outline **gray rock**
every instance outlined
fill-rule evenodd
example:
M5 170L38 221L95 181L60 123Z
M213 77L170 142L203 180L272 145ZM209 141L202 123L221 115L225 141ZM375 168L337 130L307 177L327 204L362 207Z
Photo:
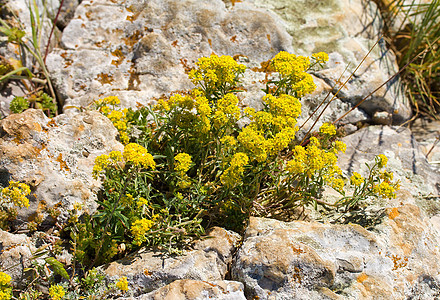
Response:
M288 33L293 37L292 46L296 54L307 55L315 52L324 51L330 54L330 60L326 69L314 74L323 79L331 86L335 86L335 93L339 87L339 82L345 82L380 36L380 30L383 26L380 13L373 1L347 0L340 1L328 0L324 1L276 0L251 0L256 6L269 9L281 17L286 25ZM377 45L355 73L353 77L339 93L338 97L344 101L355 105L397 72L398 68L393 54L382 42ZM408 119L411 115L410 105L403 92L399 81L395 80L381 88L359 107L371 115L378 111L386 111L393 114L394 122L401 122ZM347 72L338 80L342 73L349 64Z
M184 279L185 280L177 280L163 287L149 293L137 297L119 298L121 300L157 300L161 299L184 300L206 300L210 299L227 300L245 300L243 288L243 284L239 282L229 281L211 281L213 282Z
M19 281L22 279L24 268L30 267L30 260L29 260L32 256L32 254L36 249L30 238L23 234L14 234L4 231L0 228L0 268L2 272L6 273L12 277L12 281Z
M28 221L37 213L43 214L45 218L49 216L46 211L41 211L41 207L51 208L56 205L61 213L58 219L59 223L65 221L69 211L76 202L84 205L84 209L92 213L96 207L94 191L99 189L100 183L91 177L95 158L99 155L115 150L122 151L123 147L116 139L117 132L110 120L96 112L85 112L78 114L64 114L52 119L47 118L41 110L29 109L20 114L13 114L0 121L0 169L3 185L10 179L24 182L31 186L30 207L21 209L18 215L19 224Z
M262 299L401 299L422 290L427 292L419 299L429 299L429 295L437 295L440 291L437 285L439 266L428 262L437 260L440 254L436 246L439 240L438 232L416 206L404 205L387 211L387 215L381 224L372 231L368 231L359 225L354 224L344 225L337 225L298 221L288 223L262 218L252 218L245 234L243 245L239 250L233 264L231 274L233 279L244 283L247 298L258 297ZM424 278L430 279L433 284L429 284Z
M104 267L104 271L110 279L117 279L125 275L128 279L130 290L136 295L144 294L162 287L174 281L182 279L186 279L209 282L224 280L228 270L228 266L231 262L233 252L239 240L239 236L235 233L229 232L221 228L214 228L209 235L211 238L196 242L194 249L181 256L171 257L167 257L163 253L151 251L140 251L121 260L111 263ZM156 293L163 293L163 289Z

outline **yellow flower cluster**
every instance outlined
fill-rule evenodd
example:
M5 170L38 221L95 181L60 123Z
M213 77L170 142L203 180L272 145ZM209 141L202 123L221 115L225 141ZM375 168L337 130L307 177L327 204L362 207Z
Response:
M310 64L310 58L302 56L298 56L289 53L285 51L281 51L270 61L275 71L279 73L283 76L297 76L305 71L309 68Z
M3 272L0 272L0 286L9 285L11 281L11 276Z
M230 56L218 56L213 54L209 57L201 57L196 63L197 68L190 71L188 76L194 85L201 85L206 89L219 89L226 84L232 85L232 86L236 84L238 76L244 72L246 68L243 64L239 64Z
M236 123L240 116L240 110L238 106L239 99L232 93L228 93L222 98L218 100L216 110L213 117L215 126L219 128L223 126L229 122L232 124Z
M274 71L278 72L280 75L280 82L284 85L286 84L289 90L290 90L294 93L296 97L301 98L306 94L311 93L317 88L313 81L313 77L306 72L310 67L310 61L309 57L299 56L294 55L284 51L280 51L271 61L271 65ZM317 56L322 58L322 53Z
M65 291L63 287L59 285L52 285L49 289L49 294L51 298L51 300L59 300L63 299L65 295Z
M108 154L109 155L105 154L101 155L97 157L96 157L94 166L92 172L94 178L97 179L101 173L110 167L114 167L117 164L122 161L122 156L121 152L117 151L113 151Z
M127 291L128 291L129 287L128 289L128 284L127 277L123 276L124 277L119 278L118 282L116 283L116 287L120 290L124 292Z
M178 172L181 177L183 177L190 167L192 162L191 157L189 154L185 153L179 153L174 157L175 163L176 161L175 167L175 171Z
M373 186L373 192L385 198L390 198L388 199L394 198L396 197L395 190L395 188L388 183L390 182L384 181L379 184Z
M131 225L131 232L134 237L134 239L133 243L139 246L145 241L146 241L146 234L151 228L154 224L153 220L149 220L144 218L143 219L134 221Z
M378 166L378 168L382 168L386 166L388 161L388 159L385 155L381 154L377 156L376 155L376 159Z
M311 137L309 145L305 148L299 145L293 149L294 159L287 162L286 169L290 174L294 176L298 174L306 174L309 178L318 173L329 185L338 190L342 190L344 184L340 176L342 172L336 164L337 160L337 155L336 157L337 150L333 148L328 150L322 149L319 142L316 137Z
M104 115L110 119L115 127L118 131L121 143L125 145L129 142L128 131L127 119L126 114L128 110L124 109L121 111L116 110L112 110L108 105L114 106L120 104L119 98L115 96L110 96L94 102L99 107L99 111Z
M29 201L27 197L30 193L31 192L30 187L26 184L14 181L9 181L9 186L1 190L0 199L1 202L7 203L11 203L21 208L24 207L28 208L29 206Z
M148 153L147 149L138 144L134 143L129 143L131 144L126 145L123 152L123 157L126 162L130 162L132 165L147 168L155 169L156 164L153 157L150 153Z
M320 63L321 64L327 62L329 59L329 57L327 53L323 52L320 52L312 54L312 58L314 59L316 63Z
M223 173L220 177L222 184L228 187L232 187L239 183L242 175L244 171L244 166L248 164L249 159L247 155L244 153L239 152L235 154L234 155L231 160L230 165Z
M140 207L145 205L146 206L150 205L149 204L149 201L146 199L142 197L139 197L138 201L137 202L137 206Z
M0 300L10 300L12 297L12 293L11 295L12 289L10 288L6 288L1 290L0 291Z
M319 128L320 133L330 136L332 136L336 134L336 129L334 125L329 123L325 123Z
M350 181L351 185L358 186L356 187L361 186L361 185L364 181L364 179L359 173L355 172L354 171L351 177L350 176Z

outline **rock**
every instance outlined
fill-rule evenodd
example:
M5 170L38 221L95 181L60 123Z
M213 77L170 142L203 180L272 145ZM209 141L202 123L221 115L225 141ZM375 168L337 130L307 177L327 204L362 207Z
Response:
M210 238L197 242L194 249L181 256L171 257L167 257L163 253L151 251L140 251L121 260L111 263L104 267L104 271L110 279L117 279L125 275L128 279L130 289L136 295L144 294L154 290L165 286L174 281L182 279L188 279L208 282L223 281L228 270L228 266L231 262L233 252L239 240L239 236L235 233L229 232L221 228L215 228L209 234ZM185 284L193 285L184 281ZM160 291L162 294L165 290Z
M12 281L16 282L21 280L23 273L23 269L30 266L30 261L28 260L32 257L32 253L36 250L30 238L23 234L15 234L9 233L0 229L0 270L6 273L12 277Z
M359 225L354 224L344 225L336 225L313 222L296 221L287 223L269 219L251 218L245 234L243 245L239 250L233 263L231 274L232 279L245 283L246 298L259 297L258 299L400 299L415 295L420 290L426 291L422 299L430 299L429 295L438 295L439 266L428 262L438 260L440 254L437 245L440 237L437 232L416 206L404 205L399 207L387 210L383 222L372 231L368 231Z
M1 119L7 116L12 113L11 112L9 108L11 101L16 97L25 97L27 93L27 91L23 83L19 81L9 81L4 88L0 88L0 119Z
M94 160L98 155L105 154L113 150L122 150L123 146L116 140L117 132L110 120L95 111L72 114L64 114L52 119L47 118L41 110L29 109L20 114L13 114L0 121L0 182L5 186L9 180L16 180L24 182L31 186L30 208L24 208L19 211L17 225L30 221L37 215L43 216L46 221L50 221L47 211L52 208L58 209L61 214L58 218L58 222L64 222L68 215L68 210L73 208L73 204L79 203L84 205L84 209L93 212L96 207L94 191L100 188L100 183L92 178L92 171Z
M434 120L427 118L420 117L415 120L411 125L411 130L415 138L420 145L422 153L425 155L430 163L430 165L437 169L440 168L440 144L439 146L440 121Z
M215 281L211 282L194 280L185 279L183 280L177 280L163 287L144 295L138 297L124 298L119 298L120 300L124 299L149 300L169 299L170 300L202 300L206 299L231 300L235 300L246 299L243 290L243 284L239 282L229 281Z
M78 0L64 0L63 4L61 8L59 16L57 20L56 25L62 30L67 26L70 21L74 16L75 11L80 1Z
M185 68L193 63L200 57L209 55L214 52L220 55L243 55L258 62L268 60L281 50L290 50L291 39L282 26L279 19L269 12L249 6L227 10L224 3L219 0L204 1L203 6L197 1L156 0L142 3L135 1L82 1L78 7L74 18L64 30L62 41L65 50L58 49L50 54L47 63L59 92L66 101L67 106L85 106L91 99L107 95L118 95L125 106L135 106L137 101L144 104L153 98L172 91L190 89L192 86L185 74ZM92 64L95 68L86 68Z
M334 94L339 87L341 82L345 82L380 36L380 31L383 26L380 13L373 1L355 1L347 0L339 1L329 0L325 1L251 0L258 7L269 9L282 18L289 34L293 37L292 44L294 53L305 55L316 52L323 51L330 53L330 60L325 69L314 74L326 81L331 87L335 86ZM390 50L386 48L384 43L380 42L362 64L338 95L341 100L356 105L365 97L376 89L398 71L394 55ZM399 81L394 80L378 90L365 102L360 107L370 115L377 111L386 111L393 114L393 120L398 123L409 119L411 115L410 103L404 94ZM348 64L349 66L347 72L343 73Z

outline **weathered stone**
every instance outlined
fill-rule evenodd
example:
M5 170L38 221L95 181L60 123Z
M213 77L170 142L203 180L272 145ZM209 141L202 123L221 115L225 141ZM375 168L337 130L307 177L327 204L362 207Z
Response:
M232 260L232 255L239 238L237 234L226 231L220 228L215 228L209 233L210 238L200 241L195 244L194 249L181 256L171 257L166 256L162 253L151 251L150 252L140 251L121 260L111 263L104 268L104 272L112 279L124 276L128 278L130 288L135 295L143 294L162 287L176 280L183 279L187 279L203 281L220 281L225 279L225 275Z
M292 44L294 53L305 55L316 52L322 51L330 53L330 59L326 69L315 73L315 75L323 79L331 86L335 86L334 94L356 68L380 36L380 30L383 26L380 13L373 1L363 1L345 0L341 1L329 0L324 1L256 0L251 0L256 6L269 9L281 17L286 25L287 31L293 38ZM398 68L393 53L381 42L373 50L338 95L340 99L355 105L372 92L397 72ZM406 98L398 81L394 80L377 91L359 107L372 116L374 112L383 110L393 114L394 121L401 122L408 119L411 115L410 103ZM344 73L348 64L348 72Z
M115 150L122 150L123 146L116 140L117 131L113 126L110 120L96 112L85 112L78 114L64 114L52 119L47 118L41 110L29 109L20 114L13 114L0 121L0 165L2 184L6 184L9 179L18 180L26 183L31 186L32 192L30 199L30 207L21 209L18 215L18 219L20 223L26 222L34 218L36 214L41 214L45 219L48 215L46 211L54 206L58 207L61 213L58 221L64 221L68 214L67 210L76 202L84 204L84 209L92 212L96 207L94 191L98 190L100 183L91 177L95 158L99 155Z
M29 267L30 263L30 258L32 257L32 253L36 250L30 238L23 234L15 234L9 233L0 229L0 270L1 270L11 276L13 281L18 281L22 279L23 273L23 268Z
M78 0L64 0L62 6L60 10L60 13L57 20L56 25L62 30L67 26L70 21L74 16L75 11L80 1Z
M210 299L227 300L235 300L246 299L244 295L242 283L231 281L201 281L185 279L183 280L177 280L163 287L149 293L137 297L123 298L118 298L121 300L125 299L128 300L163 300L167 299L172 300L206 300Z
M359 225L336 225L298 221L288 223L262 218L251 218L250 222L245 234L243 245L239 250L232 266L232 279L245 283L246 298L258 297L262 299L401 299L409 295L415 295L415 291L422 289L426 290L429 296L440 292L437 284L423 285L423 278L431 278L434 283L438 282L439 265L428 263L437 260L440 256L437 244L440 239L437 232L416 206L410 205L403 205L387 210L383 222L372 231L368 231Z

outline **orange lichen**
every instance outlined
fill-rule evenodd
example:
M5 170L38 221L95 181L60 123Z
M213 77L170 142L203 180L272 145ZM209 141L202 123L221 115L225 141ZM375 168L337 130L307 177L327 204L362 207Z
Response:
M106 84L111 84L114 80L112 76L107 74L101 73L99 74L98 74L96 79L103 85Z
M70 168L68 167L66 163L62 158L62 154L60 153L58 157L57 156L56 161L60 163L60 168L61 170L70 171Z
M270 43L271 42L271 38L270 34L268 34L266 35L269 42Z
M388 257L392 259L394 266L392 270L397 270L397 269L406 267L408 263L408 258L406 257L401 257L397 255L387 255Z
M176 41L173 41L171 45L174 47L178 46L178 40L174 40Z
M54 119L52 118L46 125L46 126L51 127L57 127L57 125Z
M138 30L136 30L131 36L124 38L122 38L122 39L127 46L131 47L135 45L142 37L142 33Z
M358 275L357 281L360 283L362 283L369 278L368 277L365 273L363 273L359 276Z
M143 273L144 273L145 276L151 276L152 275L152 271L151 273L148 269L144 269Z
M301 284L302 280L301 275L301 271L298 267L294 267L294 272L292 276L292 279L296 282L300 284Z
M234 7L236 3L239 3L243 1L240 0L231 0L231 3Z
M237 38L236 40L237 36L235 35L233 36L229 39L233 42L237 42Z
M210 39L208 39L208 43L212 49L212 40Z
M115 65L117 67L122 63L125 57L121 50L117 49L115 51L111 52L112 55L118 58L117 60L112 60L111 64Z
M255 67L251 69L252 71L257 72L270 72L270 61L272 60L267 60L269 61L265 61L260 63L261 67L259 68L260 67Z
M391 220L393 220L400 215L400 214L397 208L393 208L389 211L388 215Z

